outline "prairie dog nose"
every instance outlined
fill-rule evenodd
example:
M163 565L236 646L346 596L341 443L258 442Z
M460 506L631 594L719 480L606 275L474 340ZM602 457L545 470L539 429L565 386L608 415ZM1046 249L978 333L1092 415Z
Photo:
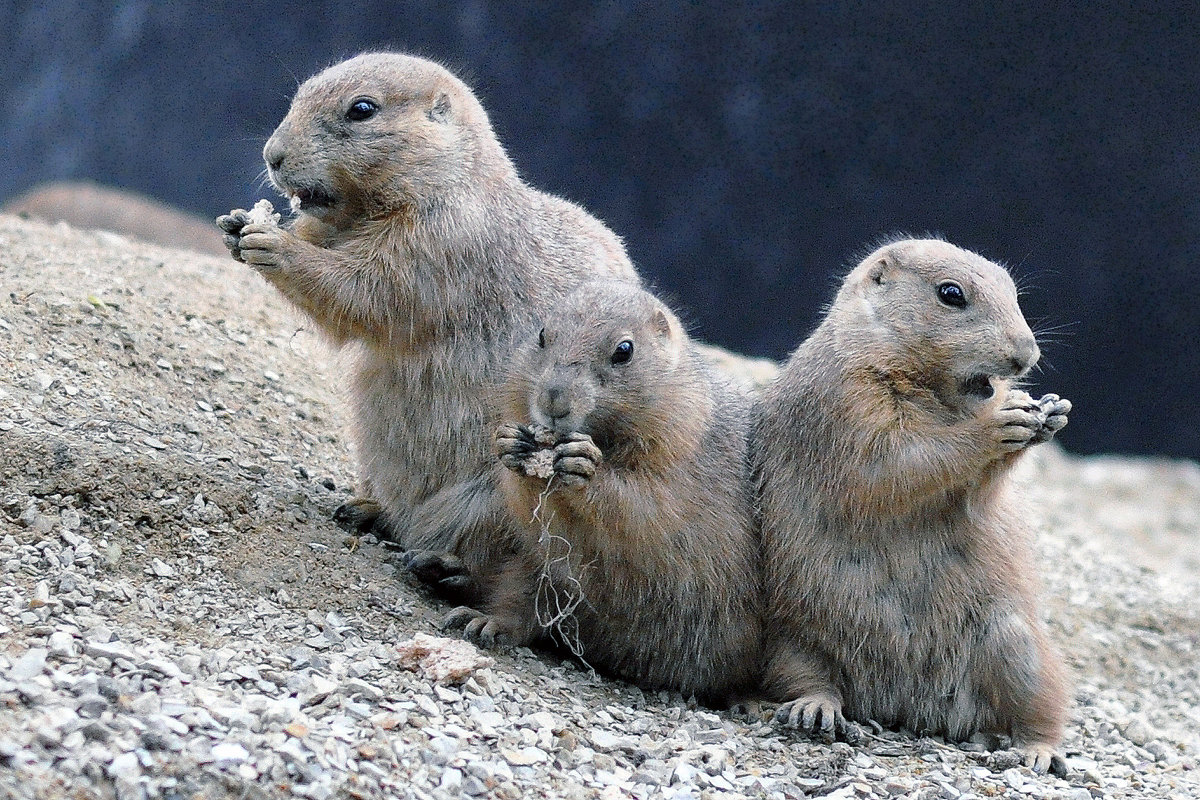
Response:
M1031 334L1027 339L1023 339L1015 343L1010 362L1014 375L1023 375L1037 363L1040 357L1040 350Z
M283 148L278 143L276 139L273 137L269 139L264 147L263 154L264 160L270 169L275 171L279 170L284 161L285 155Z
M567 391L561 386L553 385L544 389L539 395L538 404L539 409L551 419L560 419L570 414L570 404Z

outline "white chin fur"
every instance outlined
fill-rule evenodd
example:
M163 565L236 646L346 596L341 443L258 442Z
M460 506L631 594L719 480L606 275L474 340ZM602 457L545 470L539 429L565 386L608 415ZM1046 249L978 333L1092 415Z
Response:
M531 404L530 411L530 418L534 424L546 428L553 428L552 420L536 408L534 404Z

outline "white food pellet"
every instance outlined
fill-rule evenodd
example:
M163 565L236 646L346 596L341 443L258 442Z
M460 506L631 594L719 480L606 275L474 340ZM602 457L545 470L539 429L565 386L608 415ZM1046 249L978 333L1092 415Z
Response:
M523 468L526 475L543 479L549 479L553 474L553 470L555 451L551 449L540 449L531 454L524 462Z
M249 220L251 224L259 224L278 223L282 215L274 212L274 208L271 202L265 199L260 199L248 213Z

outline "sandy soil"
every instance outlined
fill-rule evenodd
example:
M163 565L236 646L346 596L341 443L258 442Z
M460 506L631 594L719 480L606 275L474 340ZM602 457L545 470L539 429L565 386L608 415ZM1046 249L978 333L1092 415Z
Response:
M500 652L468 688L451 691L403 668L393 645L435 629L446 608L396 571L392 550L338 529L330 518L354 482L338 391L338 359L256 275L233 262L0 215L0 705L0 796L308 796L469 796L478 789L497 795L590 796L1073 797L1200 797L1200 668L1200 467L1193 463L1110 457L1081 459L1046 447L1022 469L1037 514L1047 618L1076 678L1075 702L1064 746L1072 772L1066 780L1035 776L1005 759L895 732L876 735L858 748L828 745L595 676L544 653ZM147 743L169 691L198 707L220 693L254 717L245 727L183 715L164 722L180 746L166 757ZM108 706L88 723L94 692L117 680ZM279 679L246 678L239 662L272 665ZM328 673L347 693L309 691L311 682ZM295 647L307 647L329 663L298 665ZM350 734L311 739L345 717ZM289 722L268 710L296 699ZM47 720L80 719L55 733Z

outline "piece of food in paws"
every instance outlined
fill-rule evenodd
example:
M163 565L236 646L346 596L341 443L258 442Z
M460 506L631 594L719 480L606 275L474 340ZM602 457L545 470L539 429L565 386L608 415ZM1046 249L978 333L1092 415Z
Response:
M526 459L523 468L526 475L542 479L548 479L553 475L554 455L554 450L558 437L552 429L533 424L530 428L533 434L533 439L538 448Z
M249 224L278 224L282 216L275 211L272 203L265 199L259 199L247 213Z

